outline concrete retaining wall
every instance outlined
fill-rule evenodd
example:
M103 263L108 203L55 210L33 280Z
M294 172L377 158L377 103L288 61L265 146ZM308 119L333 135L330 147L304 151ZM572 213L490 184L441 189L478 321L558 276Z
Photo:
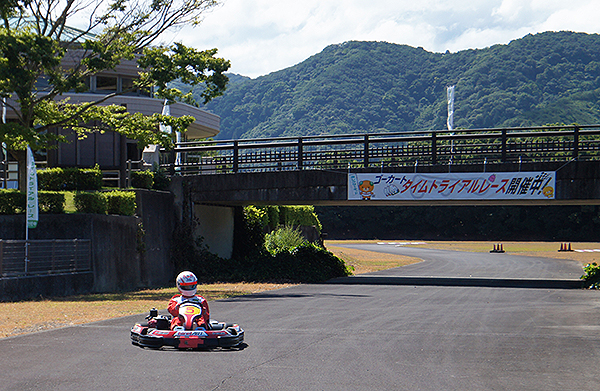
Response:
M90 239L92 243L92 271L84 276L78 275L59 275L44 277L30 277L15 279L0 278L2 290L0 296L0 300L10 300L10 297L26 295L30 297L45 296L58 296L75 293L104 292L134 289L172 284L173 268L170 257L171 235L175 222L175 215L173 209L172 194L164 192L137 191L138 214L142 217L89 214L62 214L58 215L40 214L38 228L29 230L29 239ZM25 236L25 215L0 215L0 239L24 240Z
M59 274L48 276L34 276L15 278L0 278L0 300L5 301L17 301L21 300L47 296L68 296L89 293L94 280L94 276L92 272L83 272L81 273L71 273Z

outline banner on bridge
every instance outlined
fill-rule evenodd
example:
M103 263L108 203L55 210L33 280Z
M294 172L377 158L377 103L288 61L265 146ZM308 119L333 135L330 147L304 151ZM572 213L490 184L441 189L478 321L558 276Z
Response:
M498 173L439 173L433 174L375 173L360 174L351 172L348 177L348 200L524 200L555 199L555 172L500 172Z

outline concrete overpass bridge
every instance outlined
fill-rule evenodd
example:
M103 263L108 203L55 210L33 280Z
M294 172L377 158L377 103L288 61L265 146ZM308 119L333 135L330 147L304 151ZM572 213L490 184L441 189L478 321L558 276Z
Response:
M241 206L251 204L370 205L600 205L600 125L573 126L460 130L321 136L180 143L172 153L173 161L169 166L174 175L173 180L180 192L178 199L192 209L200 224L199 232L214 249L217 244L225 249L218 254L226 256L232 245L235 216Z
M583 204L596 204L600 202L600 125L516 128L392 133L358 135L316 136L308 137L218 141L180 144L173 152L183 155L182 164L171 165L185 183L189 199L194 203L226 205L231 206L249 204L297 204L362 205L366 202L389 205L448 204L546 204L550 205ZM454 188L454 197L447 190L444 197L401 197L396 194L434 193L441 191L440 186L432 192L425 181L428 177L430 187L436 179L439 186L446 177L475 187L474 181L503 175L507 178L523 181L528 177L517 173L545 173L553 175L552 196L528 197L458 197L458 188ZM352 197L352 178L366 178L375 184L384 180L390 186L384 194L368 197ZM417 184L420 179L423 187L405 188Z

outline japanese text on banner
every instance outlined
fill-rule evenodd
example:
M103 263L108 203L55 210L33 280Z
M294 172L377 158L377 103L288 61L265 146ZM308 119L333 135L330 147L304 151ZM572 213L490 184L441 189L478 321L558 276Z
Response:
M413 174L391 173L349 174L348 181L348 200L466 200L489 199L505 200L540 199L555 199L555 172L502 172L500 173L457 173L435 174Z

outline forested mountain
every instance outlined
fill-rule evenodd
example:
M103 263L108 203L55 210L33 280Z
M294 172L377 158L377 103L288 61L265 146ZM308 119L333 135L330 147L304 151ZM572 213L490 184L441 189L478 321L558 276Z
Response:
M323 51L292 67L253 80L235 75L224 96L215 99L205 108L221 116L221 139L400 131L446 128L447 113L446 86L456 85L454 123L456 128L480 128L537 125L552 123L600 124L600 35L568 32L548 32L527 36L509 43L479 50L467 50L455 53L432 53L419 48L382 42L348 42L327 47Z

